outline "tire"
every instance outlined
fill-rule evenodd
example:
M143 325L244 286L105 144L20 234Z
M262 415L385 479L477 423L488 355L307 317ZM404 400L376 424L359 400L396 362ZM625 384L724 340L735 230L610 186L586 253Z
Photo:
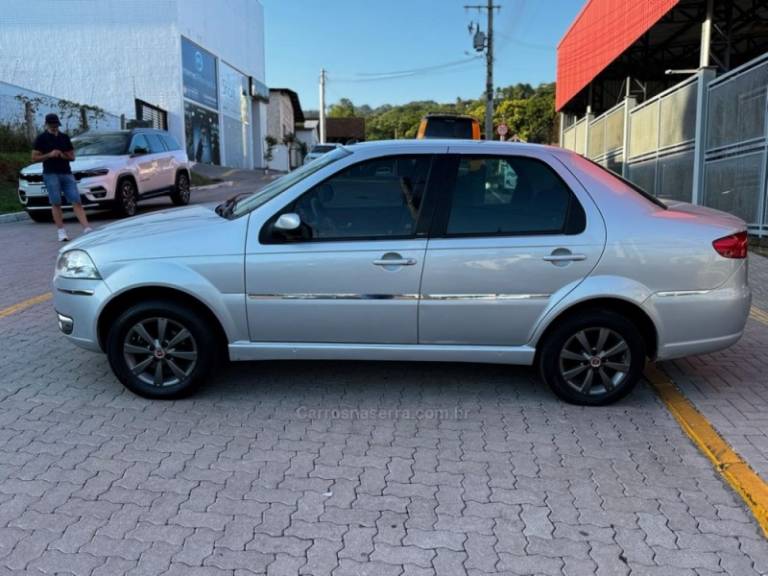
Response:
M190 182L189 175L185 172L179 172L176 177L176 180L174 190L171 194L171 199L174 205L180 206L187 205L190 200Z
M106 351L110 365L115 375L129 390L142 397L153 399L174 399L188 396L195 392L211 373L216 365L219 346L214 335L215 331L201 314L187 307L163 300L139 303L130 307L114 321L107 336ZM148 340L160 340L163 346L158 351Z
M122 217L130 217L136 215L138 200L138 193L135 184L131 178L124 178L118 181L117 188L115 195L115 205L117 213Z
M27 213L31 220L38 223L49 223L53 221L52 212L48 210L28 210Z
M559 398L572 404L594 406L606 405L617 401L631 392L641 377L645 364L646 352L643 337L635 325L625 317L612 311L596 309L582 312L566 318L557 324L546 336L539 349L539 368L542 378Z

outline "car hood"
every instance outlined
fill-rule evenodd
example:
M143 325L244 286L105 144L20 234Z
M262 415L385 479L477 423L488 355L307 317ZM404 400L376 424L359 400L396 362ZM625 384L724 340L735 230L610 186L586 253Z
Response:
M77 248L87 251L98 266L100 263L144 259L200 257L239 254L243 253L248 217L231 220L225 219L215 213L215 202L159 211L106 225L67 244L60 252Z
M78 158L70 163L70 167L73 172L83 170L116 166L117 165L123 165L127 156L104 156L86 156ZM21 173L27 175L33 175L42 174L43 170L43 163L35 163L22 168Z

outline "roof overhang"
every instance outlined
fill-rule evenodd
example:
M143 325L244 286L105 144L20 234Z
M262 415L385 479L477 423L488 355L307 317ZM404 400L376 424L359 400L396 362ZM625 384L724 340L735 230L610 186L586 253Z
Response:
M578 15L559 43L557 53L556 110L560 110L577 94L587 86L599 74L673 8L677 5L680 0L589 0Z

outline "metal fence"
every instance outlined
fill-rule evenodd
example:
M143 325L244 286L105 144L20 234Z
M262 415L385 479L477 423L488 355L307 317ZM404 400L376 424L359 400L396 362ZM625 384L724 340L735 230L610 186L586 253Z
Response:
M703 204L732 213L747 221L752 231L760 235L768 231L768 204L766 186L768 158L768 113L768 53L710 82L708 86L706 124L704 143L704 168Z
M761 236L768 232L768 53L715 79L713 69L705 69L635 107L633 100L625 100L595 119L585 116L562 130L561 145L584 155L629 179L651 193L661 198L699 203L735 214L747 222L751 232Z

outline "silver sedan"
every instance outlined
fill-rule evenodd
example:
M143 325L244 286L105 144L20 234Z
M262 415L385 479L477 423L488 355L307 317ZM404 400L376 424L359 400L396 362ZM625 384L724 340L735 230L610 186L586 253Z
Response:
M712 352L734 344L742 335L752 299L747 282L747 234L744 222L730 215L683 203L666 205L585 158L559 148L507 143L427 140L370 143L338 148L252 194L214 206L201 205L155 213L109 225L61 249L55 273L55 305L61 330L77 345L106 353L116 377L138 395L155 398L179 397L193 392L216 369L218 360L329 359L486 362L537 366L544 381L565 401L591 405L611 403L628 394L641 376L646 361Z

